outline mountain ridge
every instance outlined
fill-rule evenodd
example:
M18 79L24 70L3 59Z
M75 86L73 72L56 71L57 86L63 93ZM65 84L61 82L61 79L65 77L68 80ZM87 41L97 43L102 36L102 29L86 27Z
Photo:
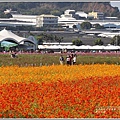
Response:
M115 17L116 16L120 18L120 13L118 8L116 7L111 6L110 2L54 2L50 3L46 2L19 2L21 3L17 2L18 3L13 2L15 3L0 3L0 17L5 17L4 12L6 9L10 9L10 7L13 11L17 11L21 14L37 15L44 14L51 14L59 16L62 14L63 14L64 11L68 9L73 9L77 11L83 11L87 13L93 11L95 11L104 12L106 16L111 16Z

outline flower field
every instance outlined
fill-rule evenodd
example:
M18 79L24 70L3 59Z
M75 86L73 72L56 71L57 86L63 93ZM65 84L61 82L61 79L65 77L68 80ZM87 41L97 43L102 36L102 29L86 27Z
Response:
M39 67L35 66L33 67L29 66L25 67L11 66L5 66L0 67L0 118L40 118L120 118L120 66L111 64L112 65L103 64L83 65L78 65L69 66L65 65L59 65L43 66Z

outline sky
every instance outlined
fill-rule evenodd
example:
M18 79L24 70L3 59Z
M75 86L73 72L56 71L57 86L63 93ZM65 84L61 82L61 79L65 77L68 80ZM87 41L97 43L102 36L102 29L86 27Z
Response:
M118 7L119 11L120 9L120 1L112 1L110 2L113 7Z

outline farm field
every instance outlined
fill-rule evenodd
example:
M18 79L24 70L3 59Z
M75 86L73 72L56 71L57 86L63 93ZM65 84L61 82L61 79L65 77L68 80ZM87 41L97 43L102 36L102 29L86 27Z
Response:
M120 118L120 65L115 63L119 61L119 55L107 55L103 56L97 55L93 56L83 55L78 55L77 58L80 62L84 60L87 62L89 57L90 63L74 65L69 66L65 65L59 65L59 55L50 55L48 58L48 54L44 55L36 55L34 54L30 55L26 54L22 55L17 56L19 57L14 59L7 54L3 55L3 53L0 58L3 63L3 56L7 64L1 65L0 70L0 118ZM103 64L98 63L94 64L92 63L96 58L97 56L100 60L99 56L104 58ZM41 61L41 56L43 61L48 61L48 64L45 63L40 66L39 65ZM115 65L111 62L114 58ZM104 60L109 60L109 64ZM12 65L7 63L12 62ZM34 60L34 65L32 64ZM20 64L17 63L20 62Z
M59 62L59 58L61 54L49 54L31 53L31 54L26 53L24 54L18 54L18 58L14 58L14 59L10 57L10 54L0 54L0 66L11 66L15 65L22 66L44 66L51 65L55 64L53 65L57 65L61 64ZM77 55L77 64L76 62L77 66L79 64L102 64L106 63L107 64L120 64L120 53L80 53L78 54ZM65 60L66 60L66 58L67 54L62 54ZM66 61L63 63L66 64Z

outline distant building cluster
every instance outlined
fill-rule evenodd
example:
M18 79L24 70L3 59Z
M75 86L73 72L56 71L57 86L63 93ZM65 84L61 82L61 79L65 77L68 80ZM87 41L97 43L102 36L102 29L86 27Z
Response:
M6 14L10 13L12 16L12 18L0 18L0 26L23 26L21 25L29 26L44 27L55 27L60 26L64 27L73 28L73 25L79 26L81 23L87 21L91 23L92 24L99 24L103 26L108 27L120 28L120 19L119 21L117 17L105 17L104 13L103 12L95 11L89 12L88 14L83 11L79 11L71 10L69 9L64 11L64 14L60 15L61 16L56 16L47 14L37 15L26 15L18 14L17 11L12 11L11 9L7 9L7 10L3 12Z
M88 14L83 11L79 11L75 12L75 10L66 10L62 16L61 14L61 18L63 16L67 16L72 17L78 20L83 19L81 20L86 19L96 19L103 20L104 18L104 13L103 12L95 11L89 12Z
M109 37L111 38L115 36L120 34L120 32L114 33L106 33L103 31L95 31L88 31L86 30L81 32L81 24L84 22L90 22L94 27L94 24L98 24L107 28L120 28L120 20L117 19L117 17L105 17L104 12L94 11L87 13L84 12L84 11L66 10L65 9L64 13L59 16L49 15L51 14L33 15L26 15L18 14L17 11L13 11L10 9L3 12L6 14L10 13L12 16L12 18L0 18L0 27L3 26L10 26L14 27L19 26L34 26L38 28L44 27L47 28L58 28L59 26L62 28L66 28L64 29L70 28L69 31L72 27L72 30L76 31L78 30L79 35L87 34L90 35L96 35L99 37ZM74 51L72 50L79 51L86 51L93 50L97 51L110 50L119 50L120 48L120 47L116 46L100 46L102 47L94 46L82 46L84 45L78 46L72 45L72 43L59 43L61 42L55 43L43 43L42 45L38 45L37 41L36 40L33 36L30 36L27 38L20 37L12 33L12 31L9 31L5 29L1 31L0 32L0 36L1 34L0 40L0 44L1 44L0 48L1 50L0 51L3 51L3 49L2 45L4 41L12 42L17 45L9 48L16 50L27 50L27 51L31 50L35 51L38 48L43 51L59 51L63 52L68 51ZM66 31L61 31L64 32ZM75 25L75 29L74 27Z

